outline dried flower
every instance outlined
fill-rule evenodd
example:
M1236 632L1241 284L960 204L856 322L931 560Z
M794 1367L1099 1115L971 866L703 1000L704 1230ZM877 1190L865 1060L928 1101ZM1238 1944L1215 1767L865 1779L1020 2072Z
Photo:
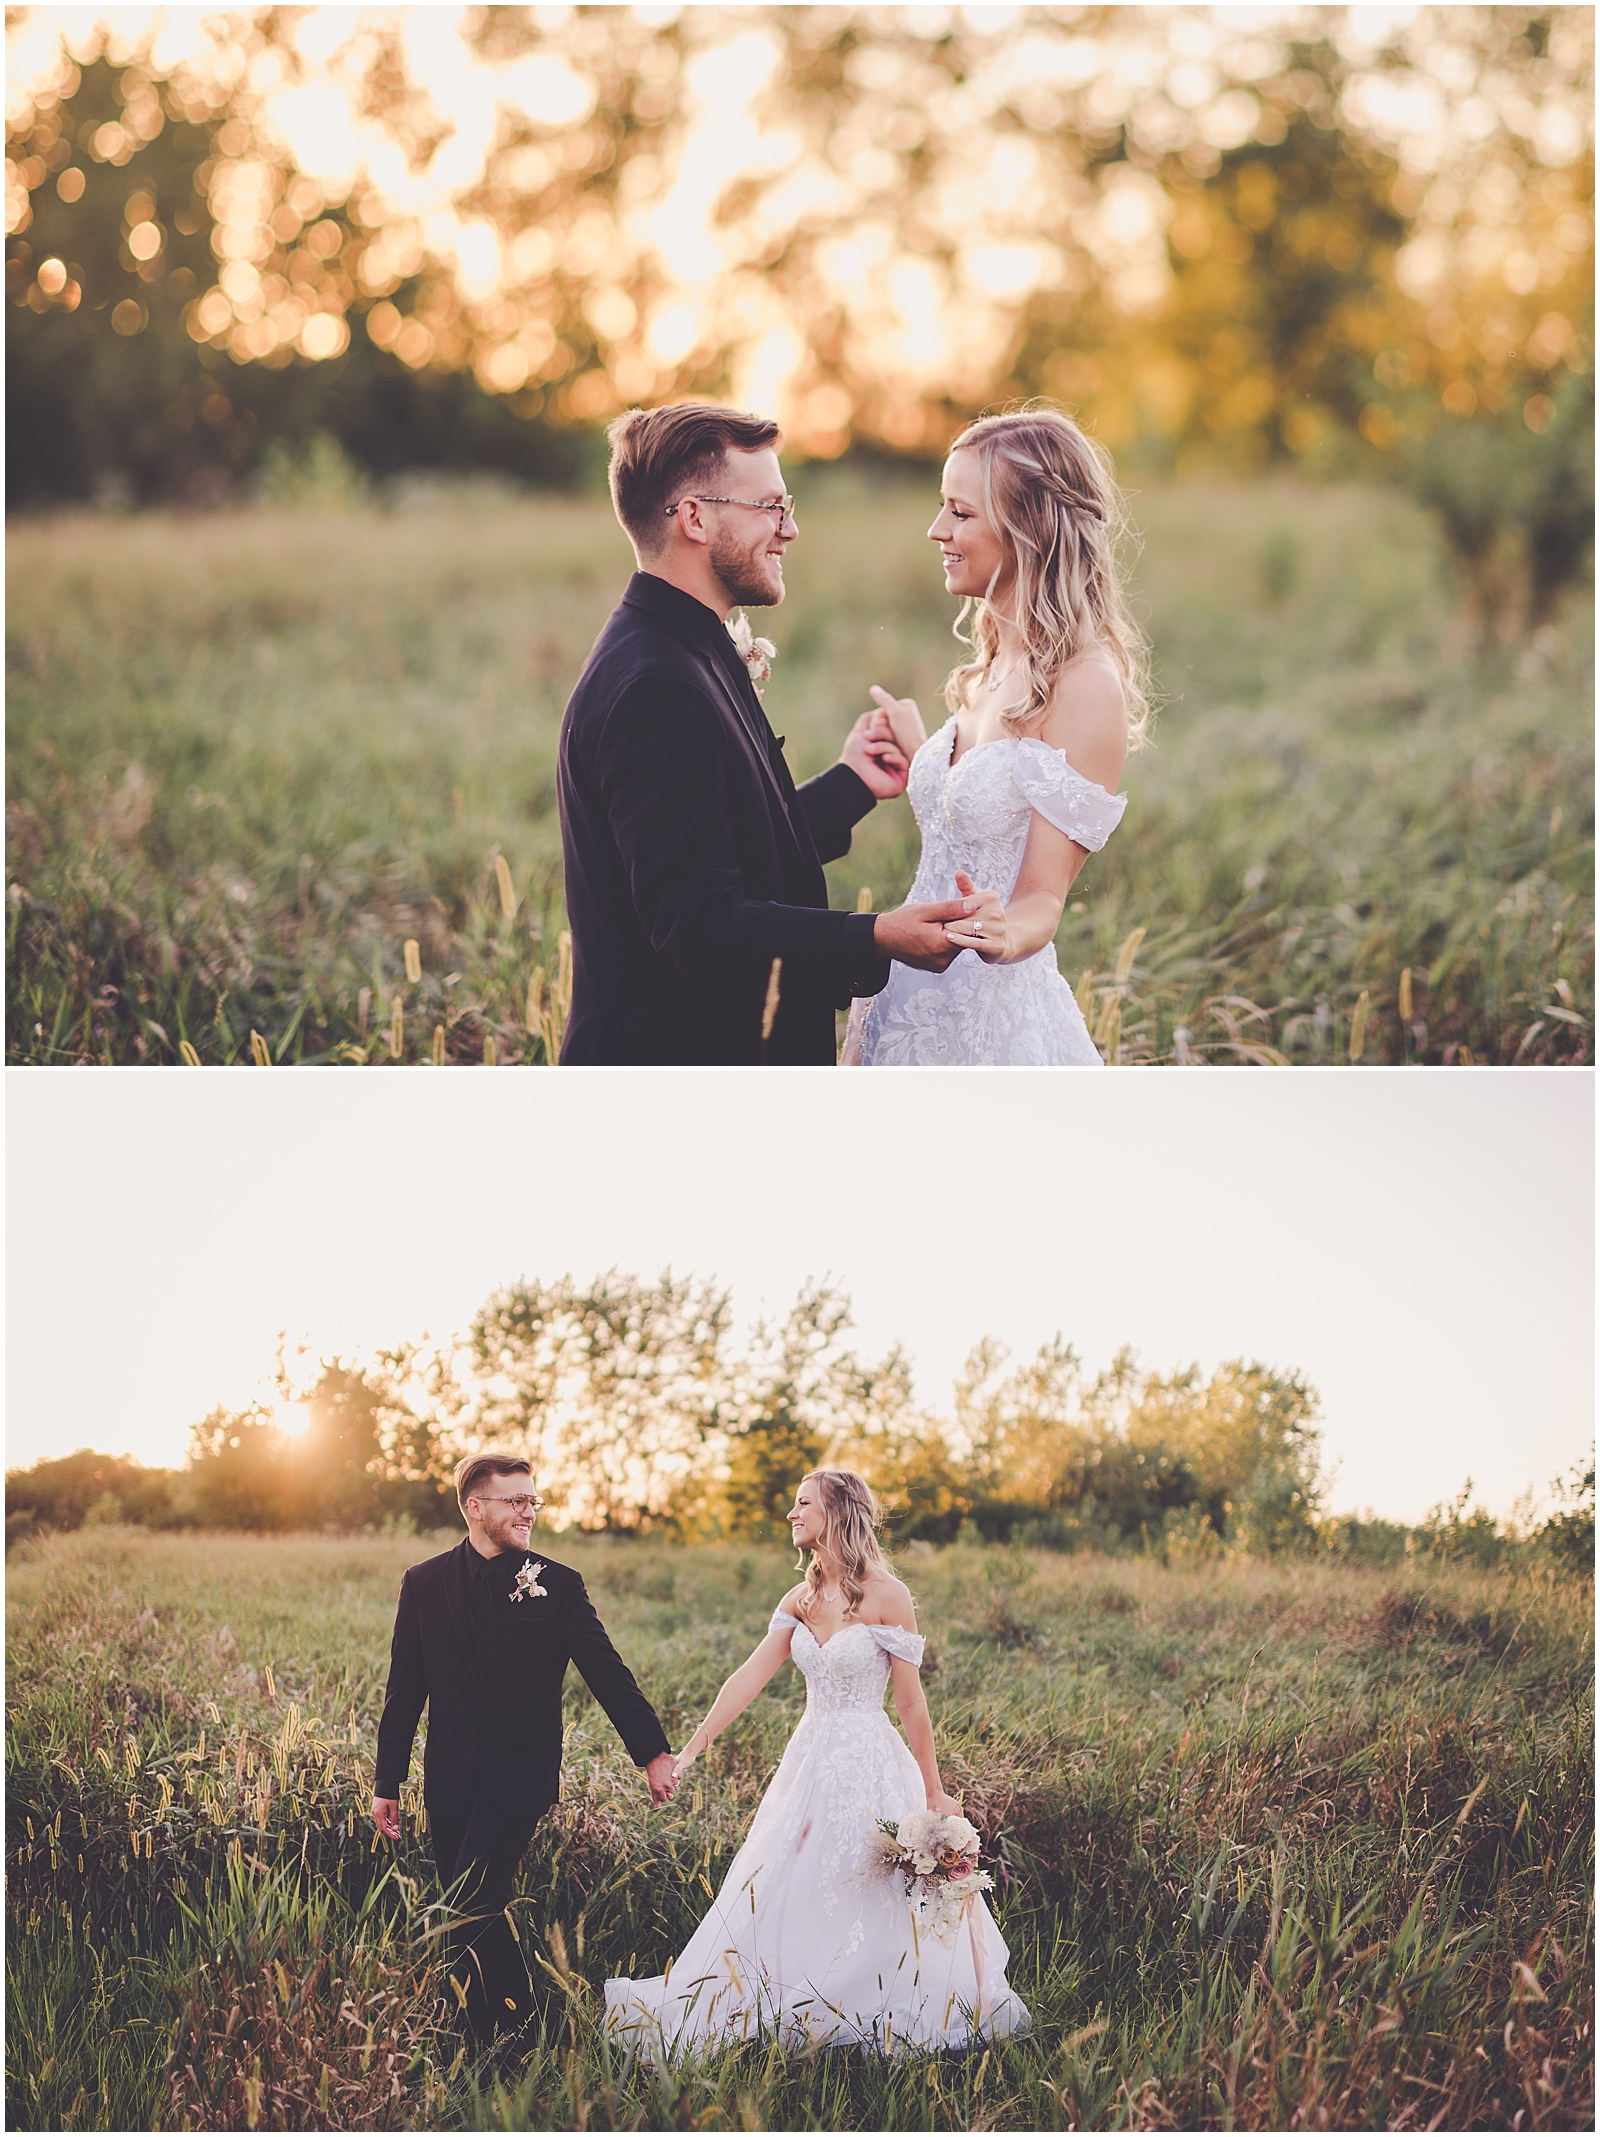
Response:
M884 1875L900 1873L919 1923L943 1943L950 1944L978 1894L994 1889L992 1876L978 1869L978 1834L966 1818L924 1810L911 1812L897 1823L881 1819L869 1838L867 1857L857 1874L860 1881L869 1883Z
M525 1560L516 1577L516 1585L509 1599L518 1603L526 1597L546 1597L549 1591L538 1584L538 1576L544 1569L543 1562Z
M776 647L770 640L754 637L747 615L742 610L738 616L727 621L726 627L749 672L752 683L759 694L762 685L770 679L772 662L776 654Z

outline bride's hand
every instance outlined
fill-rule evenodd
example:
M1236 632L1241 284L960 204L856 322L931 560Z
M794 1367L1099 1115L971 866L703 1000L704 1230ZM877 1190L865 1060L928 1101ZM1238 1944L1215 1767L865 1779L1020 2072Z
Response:
M1008 946L1008 924L1005 906L998 892L979 888L965 872L957 870L956 887L964 899L977 899L977 908L970 915L947 924L945 932L948 940L962 949L973 949L985 963L1004 962Z
M917 702L912 698L896 698L874 684L869 691L888 727L889 734L908 762L927 739L925 727Z
M699 1753L687 1746L676 1758L673 1770L673 1777L675 1785L697 1760Z
M940 1815L951 1816L965 1816L962 1804L946 1791L940 1790L929 1807Z

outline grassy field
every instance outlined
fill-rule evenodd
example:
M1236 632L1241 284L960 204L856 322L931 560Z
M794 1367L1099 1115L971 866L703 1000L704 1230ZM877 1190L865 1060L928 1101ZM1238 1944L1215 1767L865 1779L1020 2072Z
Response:
M514 1912L522 1935L564 1979L561 2017L521 2075L474 2067L445 2028L423 1933L433 1886L420 1837L383 1878L365 1815L394 1594L402 1568L432 1546L395 1539L183 1537L91 1529L13 1553L9 1577L6 2063L11 2128L352 2127L915 2129L1593 2127L1593 1590L1586 1584L1412 1568L1397 1576L1286 1562L1196 1569L956 1546L905 1560L931 1640L927 1682L946 1775L988 1836L999 1914L1035 2030L994 2050L897 2062L746 2047L654 2076L612 2049L594 2020L608 1974L658 1971L680 1946L737 1843L801 1704L799 1676L786 1670L669 1807L657 1813L588 1693L569 1679L566 1797L529 1852ZM779 1548L683 1550L562 1542L675 1739L686 1734L791 1577Z
M631 562L603 503L486 495L400 512L266 512L203 519L71 517L11 525L7 652L10 769L8 1060L40 1062L536 1062L548 1058L563 1018L562 895L553 757L561 705ZM1524 643L1484 647L1465 624L1433 524L1397 492L1281 485L1156 487L1133 500L1145 544L1137 582L1164 699L1157 749L1129 764L1125 825L1081 877L1057 945L1103 1051L1115 1061L1564 1062L1593 1060L1592 611L1586 590ZM830 762L871 681L917 693L933 727L953 612L925 540L932 484L822 470L805 483L790 599L766 624L781 649L766 703L801 778ZM834 905L898 902L914 873L916 832L904 801L878 808L831 874Z

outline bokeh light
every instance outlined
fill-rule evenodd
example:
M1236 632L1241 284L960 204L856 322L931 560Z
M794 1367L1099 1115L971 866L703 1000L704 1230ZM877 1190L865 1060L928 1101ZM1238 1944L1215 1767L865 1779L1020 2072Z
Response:
M19 142L100 49L120 69L123 109L75 145L91 165L122 167L175 116L225 118L204 171L216 276L187 300L188 333L243 363L327 362L349 349L352 324L413 370L464 370L524 416L590 421L628 400L710 390L773 410L803 450L837 452L856 434L923 451L965 410L1017 388L1089 403L1109 440L1201 426L1216 445L1257 433L1295 452L1357 410L1328 383L1327 348L1285 360L1276 329L1243 330L1263 274L1342 277L1315 332L1382 385L1426 386L1445 410L1501 404L1544 384L1514 369L1584 365L1592 243L1592 10L1264 7L483 9L434 6L213 13L200 9L22 9L10 24L7 99L20 153L6 165L8 231L22 236L46 176L64 201L82 197L82 174ZM1297 207L1268 158L1300 132L1355 144L1332 198ZM154 211L126 230L129 260L158 270L170 233ZM1359 427L1375 447L1399 418L1388 400ZM1225 395L1206 386L1207 365L1234 373Z

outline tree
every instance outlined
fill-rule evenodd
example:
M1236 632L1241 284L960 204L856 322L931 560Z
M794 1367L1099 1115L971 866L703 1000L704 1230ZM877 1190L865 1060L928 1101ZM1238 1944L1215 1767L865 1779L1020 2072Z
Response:
M258 1403L240 1411L218 1406L192 1428L188 1468L197 1520L203 1527L267 1531L287 1529L294 1525L287 1469L288 1437L278 1428L273 1411Z
M8 128L8 503L113 494L214 503L255 467L271 439L332 435L359 465L380 474L415 466L482 466L543 483L572 484L589 466L585 441L563 425L613 406L590 277L560 265L573 231L610 217L628 163L672 120L670 96L651 121L639 115L643 78L672 44L642 27L573 33L590 54L603 100L586 133L571 125L551 157L534 125L506 129L469 206L523 240L526 290L505 281L485 307L464 302L453 271L367 179L339 182L297 170L249 79L264 56L292 83L301 67L291 19L269 8L249 19L207 18L213 48L163 68L147 35L128 61L98 34L80 64L66 55ZM441 137L424 92L404 78L391 35L376 40L354 94L417 157ZM533 53L546 36L517 10L481 10L477 39ZM566 382L547 410L541 379Z
M1194 1475L1197 1498L1215 1535L1234 1549L1271 1553L1312 1543L1322 1494L1317 1394L1302 1377L1238 1359L1226 1362L1203 1384L1195 1367L1168 1377L1151 1375L1139 1389L1130 1407L1129 1436L1182 1458Z
M550 1285L526 1278L492 1295L474 1319L463 1349L463 1377L456 1377L451 1359L436 1361L431 1386L443 1417L462 1446L511 1445L527 1453L558 1520L586 1528L631 1533L670 1523L672 1497L705 1459L725 1418L724 1350L729 1328L729 1294L710 1284L664 1274L654 1285L612 1270L583 1288L567 1276Z
M1167 1510L1190 1504L1198 1488L1188 1463L1157 1433L1133 1430L1131 1414L1140 1382L1133 1352L1125 1350L1091 1382L1085 1379L1076 1353L1059 1336L1042 1348L1031 1364L1009 1370L1006 1350L990 1341L977 1346L955 1393L957 1431L966 1453L972 1516L981 1532L1004 1537L1020 1523L1045 1524L1046 1532L1074 1546L1119 1542L1160 1530Z
M383 1361L370 1372L340 1358L318 1360L310 1387L302 1387L293 1364L280 1351L276 1381L283 1400L302 1404L309 1420L303 1433L284 1432L275 1410L259 1403L239 1412L219 1407L192 1429L188 1473L197 1518L206 1526L276 1531L332 1528L349 1531L375 1527L388 1516L406 1516L420 1528L455 1524L454 1495L443 1474L448 1457L438 1426L409 1409Z
M787 1536L786 1517L803 1476L825 1464L825 1442L781 1400L770 1412L750 1419L731 1440L721 1493L727 1533L732 1537L764 1540Z
M270 90L307 84L318 11L264 8L208 17L185 58L84 32L7 134L13 494L81 495L101 470L123 471L143 497L249 470L267 437L329 430L363 466L494 464L539 481L578 480L589 461L581 432L626 402L728 392L739 373L787 371L781 411L794 448L830 456L854 443L929 456L981 408L1039 390L1068 401L1113 448L1168 460L1379 466L1420 426L1501 414L1542 435L1566 383L1592 368L1592 10L1574 7L1421 8L1372 39L1361 10L1325 7L1272 21L1230 19L1229 11L1096 5L984 11L774 7L684 9L662 19L619 8L467 10L460 52L501 105L493 129L434 197L488 267L469 273L397 197L450 159L452 118L431 96L418 9L351 22L326 82L387 135L390 195L365 174L333 181L298 170L274 127ZM760 138L708 211L719 262L698 292L678 254L703 174L686 166L692 116L708 102L734 134L754 80ZM703 59L737 39L745 82L719 115ZM69 167L87 182L75 205L58 192Z
M160 1527L181 1525L187 1518L174 1472L146 1466L129 1457L118 1457L81 1449L67 1456L6 1471L6 1510L8 1542L35 1529L76 1529L97 1509L97 1518Z

